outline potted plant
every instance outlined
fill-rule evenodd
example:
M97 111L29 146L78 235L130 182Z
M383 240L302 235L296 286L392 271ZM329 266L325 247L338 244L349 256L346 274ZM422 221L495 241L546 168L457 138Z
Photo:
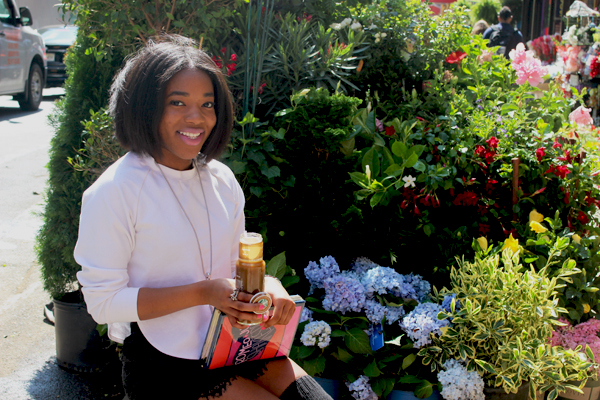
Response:
M391 268L381 266L364 257L358 258L353 262L350 269L342 271L333 256L325 256L317 262L310 261L304 272L311 285L311 294L306 298L307 306L297 333L296 344L290 356L310 374L317 377L332 379L342 383L337 390L340 394L348 394L357 399L396 398L401 389L422 398L439 398L435 377L429 369L416 362L418 349L430 343L430 333L439 334L449 321L439 321L436 317L443 307L430 301L430 284L418 275L411 274L403 275Z
M440 312L438 318L450 321L451 325L439 336L432 336L433 344L419 351L424 363L430 365L433 370L442 370L448 360L462 360L468 370L475 371L482 376L490 395L494 388L501 388L504 393L517 393L520 388L528 388L529 398L535 398L537 391L549 392L548 399L553 400L566 389L580 390L570 381L584 381L594 374L594 355L587 345L584 351L589 360L580 352L581 348L567 349L549 344L555 324L559 326L558 315L565 309L558 307L557 288L561 282L578 271L573 260L565 260L556 276L551 278L549 272L555 256L565 249L565 241L554 240L545 266L539 270L525 268L520 261L520 247L517 240L511 236L502 245L479 250L473 262L459 260L459 265L451 270L450 287L433 293L438 299L449 294L455 296L450 305L450 312Z

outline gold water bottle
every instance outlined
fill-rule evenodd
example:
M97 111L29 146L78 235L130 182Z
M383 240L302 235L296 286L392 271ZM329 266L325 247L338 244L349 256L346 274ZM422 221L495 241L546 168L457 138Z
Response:
M264 291L265 267L265 263L263 259L263 245L262 236L257 233L245 232L240 236L239 247L239 257L236 264L236 286L240 291L254 295L250 302L263 304L264 308L256 314L263 314L268 312L271 306L272 302L270 295ZM260 321L241 320L237 322L243 325L255 325L260 323Z

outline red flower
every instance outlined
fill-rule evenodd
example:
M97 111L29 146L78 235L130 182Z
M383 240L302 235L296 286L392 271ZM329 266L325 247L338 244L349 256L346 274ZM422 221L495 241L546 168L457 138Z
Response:
M555 137L554 142L554 143L552 147L556 149L557 148L562 148L562 144L559 143Z
M420 121L425 122L427 121L423 118L418 116L417 116L415 118Z
M485 236L490 230L490 225L486 224L483 224L479 223L479 233L483 236Z
M561 161L565 161L569 163L571 163L572 159L573 159L571 155L571 150L568 150L564 152L564 156L562 157L558 157L557 159Z
M559 166L555 168L554 174L557 176L563 178L561 179L565 179L567 175L568 175L570 171L569 170L566 166Z
M545 147L541 147L537 149L535 151L538 162L541 162L543 157L546 155L545 151Z
M232 61L237 61L237 55L235 54L231 54L230 59Z
M478 199L477 195L474 192L468 191L455 196L457 197L453 200L453 205L458 205L473 206L477 204Z
M221 62L220 58L215 57L217 56L212 56L211 58L215 64L219 69L222 68L223 64Z
M446 58L446 62L450 64L454 64L459 63L465 58L467 54L464 52L460 51L456 51L452 53Z
M226 47L224 47L220 50L223 55L225 54L227 50Z
M494 185L498 183L498 181L496 180L490 179L492 180L488 180L486 184L486 190L488 193L494 190Z
M387 136L391 136L395 135L395 130L393 126L387 126L389 127L385 127L385 135Z
M486 142L491 148L496 149L498 145L499 140L495 137L491 137L491 138L486 141Z
M589 218L587 216L583 211L579 211L577 218L581 223L585 225L586 224L589 222Z
M485 147L481 145L477 145L475 149L475 153L476 155L481 157L485 157L485 153L486 151Z

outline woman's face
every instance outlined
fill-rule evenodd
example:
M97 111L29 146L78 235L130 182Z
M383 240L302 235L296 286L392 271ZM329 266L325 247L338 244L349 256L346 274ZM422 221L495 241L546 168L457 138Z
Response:
M164 110L159 125L159 133L163 142L162 154L155 155L156 162L176 170L185 170L191 168L192 160L197 156L216 123L215 97L213 84L208 74L196 69L187 69L179 72L167 83L164 100Z

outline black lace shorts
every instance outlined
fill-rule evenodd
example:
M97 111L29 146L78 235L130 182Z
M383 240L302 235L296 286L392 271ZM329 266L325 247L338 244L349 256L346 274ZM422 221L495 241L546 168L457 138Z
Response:
M131 323L131 335L125 339L121 356L123 366L122 373L124 388L129 400L143 400L160 399L197 400L202 398L219 397L230 383L238 377L253 380L264 374L268 361L255 361L237 366L210 370L203 368L201 361L177 358L162 353L153 347L146 339L136 323Z

